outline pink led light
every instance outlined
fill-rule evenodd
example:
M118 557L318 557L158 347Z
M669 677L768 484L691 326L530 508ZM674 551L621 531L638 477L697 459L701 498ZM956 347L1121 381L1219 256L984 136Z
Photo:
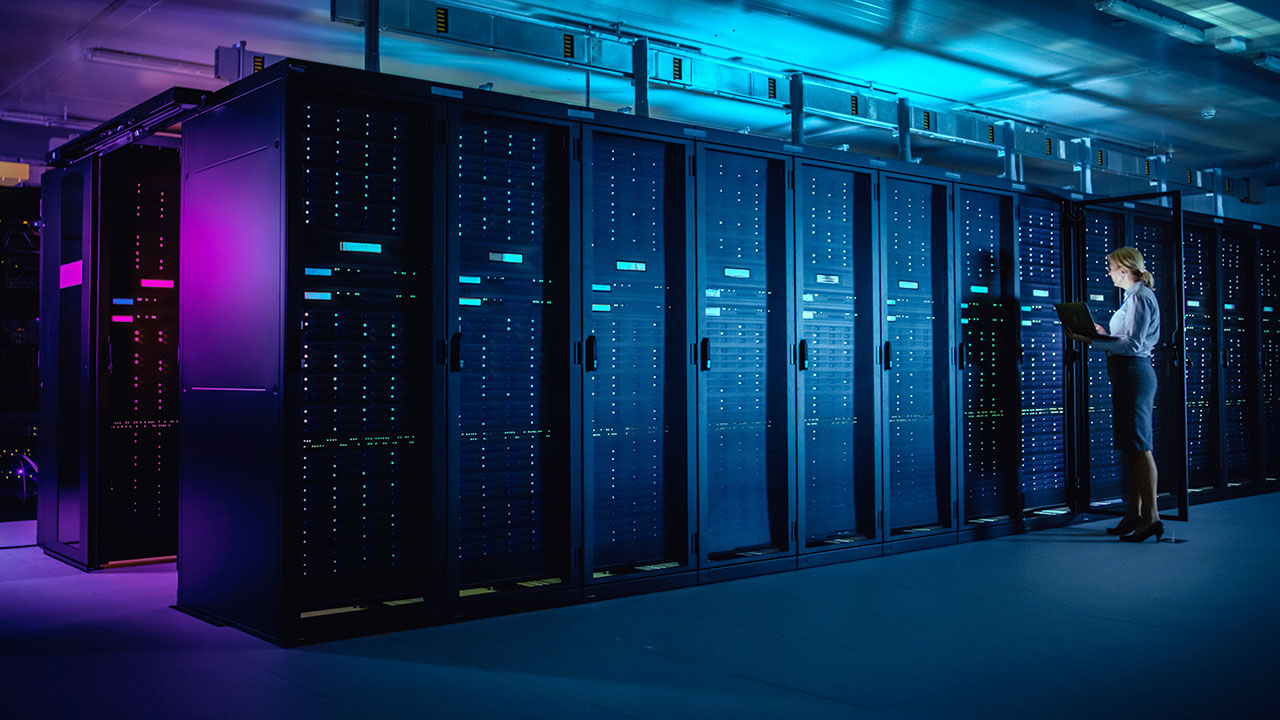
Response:
M132 315L111 315L111 322L133 322L134 319Z
M82 281L82 260L60 265L60 288L66 288L80 285Z
M140 281L141 287L148 288L174 288L174 281L170 280L152 279L143 279Z

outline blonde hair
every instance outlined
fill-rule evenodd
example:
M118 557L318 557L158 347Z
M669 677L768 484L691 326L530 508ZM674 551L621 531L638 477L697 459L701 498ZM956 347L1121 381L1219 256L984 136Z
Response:
M1132 246L1123 246L1106 255L1107 260L1127 269L1136 274L1143 283L1154 290L1154 279L1151 273L1146 270L1144 258L1141 252Z

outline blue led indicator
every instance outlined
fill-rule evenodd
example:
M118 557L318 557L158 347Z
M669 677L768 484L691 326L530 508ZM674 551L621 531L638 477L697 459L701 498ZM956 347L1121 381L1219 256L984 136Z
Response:
M919 283L915 281L907 281L903 280L898 282L898 287L902 289L919 289Z
M987 294L989 293L989 288L986 286L974 285L970 285L970 291L974 293Z
M304 269L304 275L309 276L332 276L333 272L332 269L326 268L318 268L308 267Z
M611 312L611 305L607 304L592 304L591 308L593 312Z
M477 285L481 283L481 278L474 276L460 276L459 282L463 284L475 284Z
M719 317L721 314L721 309L718 307L707 307L706 310L706 315L710 317Z
M134 305L134 298L113 298L112 303L116 305Z
M1263 312L1273 312L1273 307L1271 306L1264 306L1263 308Z
M311 300L332 300L332 293L327 291L323 292L315 291L306 291L304 294L304 299Z
M1186 304L1190 307L1200 307L1201 303L1197 300L1188 300Z
M523 263L524 259L522 254L516 253L507 253L489 252L489 261L519 264Z
M1236 308L1235 304L1229 303L1225 304L1224 305L1224 309L1229 310L1235 310Z
M616 266L618 270L627 271L632 271L645 272L647 267L646 263L642 262L617 261Z
M477 298L459 298L459 304L465 306L480 306L482 303L481 299Z
M810 320L815 318L815 313L812 311L803 311L802 313L803 319Z
M744 279L749 279L751 276L749 269L737 268L724 268L724 275L728 277Z
M1032 325L1032 322L1029 320L1022 320L1021 323L1024 326L1028 326L1028 327Z
M968 324L970 320L969 318L962 318L961 320L961 324Z
M592 284L592 290L599 292L611 292L611 285L605 284Z
M815 298L814 294L807 293L802 295L802 300L805 302L812 302Z
M1037 289L1033 289L1033 296L1046 298L1049 297L1049 291L1045 290Z
M354 242L348 241L344 241L340 243L340 250L353 252L382 253L382 247L380 243Z

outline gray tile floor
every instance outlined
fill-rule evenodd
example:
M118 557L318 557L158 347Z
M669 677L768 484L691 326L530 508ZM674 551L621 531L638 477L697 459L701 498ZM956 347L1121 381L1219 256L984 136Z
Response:
M1103 522L832 566L466 623L283 650L230 628L216 628L171 609L177 580L173 564L81 573L30 548L0 549L0 718L522 718L1193 717L1276 717L1280 706L1280 532L1280 494L1192 507L1192 522L1169 524L1179 543L1126 545L1103 533Z

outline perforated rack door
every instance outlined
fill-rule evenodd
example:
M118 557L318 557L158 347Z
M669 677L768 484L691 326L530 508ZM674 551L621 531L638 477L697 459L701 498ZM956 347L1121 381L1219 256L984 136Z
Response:
M1257 365L1256 309L1249 279L1257 260L1255 245L1246 234L1224 230L1221 235L1220 258L1222 270L1222 353L1224 446L1226 481L1229 486L1236 486L1254 481L1257 477L1255 459L1258 435L1254 420L1256 403L1255 369Z
M1053 305L1063 302L1064 273L1060 202L1024 196L1019 203L1019 306L1021 349L1020 393L1021 397L1021 464L1020 481L1024 510L1059 505L1066 502L1066 448L1065 382L1063 358L1065 340Z
M422 502L429 476L408 472L418 434L411 420L415 407L430 401L420 386L430 376L411 367L408 330L414 321L416 293L421 292L414 243L421 243L422 228L410 219L410 203L422 203L412 179L415 166L427 157L416 137L423 117L409 112L311 99L301 105L300 192L293 196L301 222L290 251L290 301L301 308L300 359L298 416L300 452L297 492L290 499L296 509L297 597L307 604L420 593L429 567L419 540L426 520Z
M1220 485L1221 475L1219 466L1218 431L1218 367L1216 347L1217 302L1215 246L1216 234L1211 228L1193 227L1185 228L1183 246L1186 406L1188 487L1192 492L1211 489Z
M687 276L686 145L595 131L587 136L589 171L584 189L583 308L586 337L582 345L584 377L584 466L589 502L588 541L593 552L589 569L593 580L633 577L689 565L690 502L689 377L691 367L687 359Z
M448 295L450 386L450 520L457 590L463 596L551 587L570 581L570 424L569 231L568 128L464 111L455 116L448 205L449 255Z
M1012 507L1016 468L1018 427L1009 380L1016 370L1010 351L1017 329L1011 326L1008 304L1012 296L1010 279L1006 277L1012 230L1012 197L957 187L956 194L957 244L960 252L959 309L963 367L961 371L962 452L964 499L963 517L966 521L993 520L1008 515Z
M882 179L883 234L886 257L885 337L888 344L887 392L888 422L886 443L889 520L889 535L930 531L950 525L950 486L948 454L949 412L949 346L945 321L949 310L947 274L947 230L946 187L894 177Z
M698 300L699 326L700 477L706 502L702 552L712 561L752 558L789 550L788 392L787 335L787 267L785 168L783 160L708 148L699 158L700 216Z
M104 372L99 377L99 440L97 478L97 559L101 564L113 560L172 555L177 551L177 470L178 394L177 356L179 153L171 148L128 146L109 154L101 160L99 223L99 258L102 263L98 302L100 333L106 337Z
M866 382L860 388L858 371L872 370L868 357L859 358L859 349L868 347L857 335L870 329L864 314L860 325L857 310L858 277L866 273L864 266L870 263L870 177L864 174L816 165L802 165L798 187L797 261L800 317L797 324L800 478L803 491L804 548L838 547L877 536L874 526L874 461L869 455L870 441L860 438L870 433Z
M1269 230L1269 234L1262 236L1259 246L1259 270L1258 274L1261 336L1259 371L1261 384L1262 422L1261 437L1280 438L1280 236ZM1262 447L1263 459L1263 475L1266 480L1273 482L1280 477L1280 442L1265 442Z
M1087 361L1088 417L1088 440L1087 449L1091 483L1091 499L1096 505L1118 501L1122 494L1122 471L1119 452L1114 448L1111 389L1105 353L1091 350ZM1117 214L1090 210L1085 217L1085 249L1083 273L1087 304L1096 322L1107 327L1111 317L1120 304L1121 294L1107 275L1108 265L1106 255L1123 244L1124 218Z

